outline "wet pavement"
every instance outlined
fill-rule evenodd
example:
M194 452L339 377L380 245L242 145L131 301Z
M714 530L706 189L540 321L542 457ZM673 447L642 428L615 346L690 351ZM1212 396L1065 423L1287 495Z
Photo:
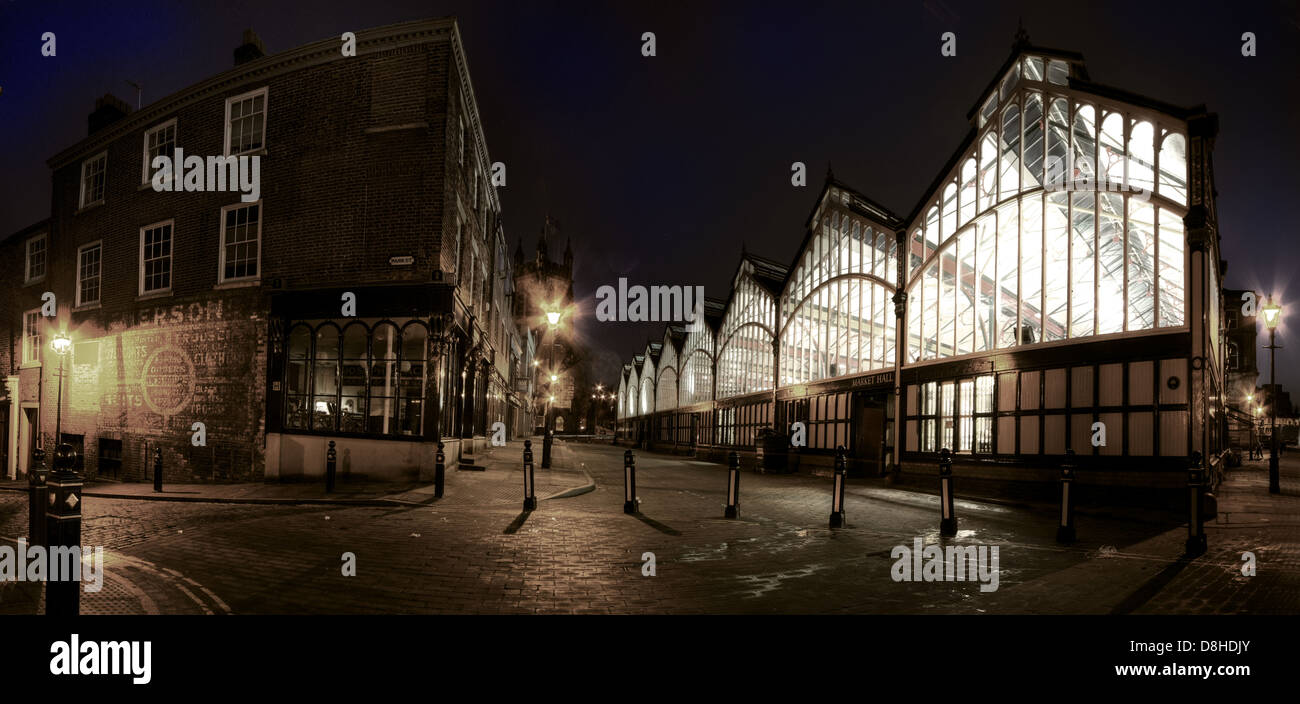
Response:
M554 471L537 469L539 508L522 512L522 474L513 458L520 447L499 448L485 472L449 472L446 498L432 501L428 486L398 493L392 505L244 505L87 498L82 543L105 546L109 577L102 593L83 595L83 613L1294 613L1300 612L1300 527L1289 502L1257 497L1258 467L1236 469L1220 492L1220 522L1208 525L1210 552L1192 561L1182 559L1186 527L1175 515L1129 510L1081 510L1076 517L1079 541L1066 547L1055 543L1056 505L984 501L958 493L959 534L941 539L937 496L894 488L878 480L849 480L845 528L829 530L830 479L802 476L742 474L739 519L724 519L726 467L674 456L637 452L639 515L623 514L623 447L560 442ZM990 577L925 582L926 569L917 569L914 580L895 580L918 538L924 546L998 549L996 590ZM25 534L26 496L0 491L0 537ZM0 585L0 613L38 609L12 585ZM1256 576L1241 575L1244 552L1255 554ZM1300 464L1285 459L1284 476L1300 480ZM924 562L951 575L954 559ZM356 576L343 575L346 552L355 558Z

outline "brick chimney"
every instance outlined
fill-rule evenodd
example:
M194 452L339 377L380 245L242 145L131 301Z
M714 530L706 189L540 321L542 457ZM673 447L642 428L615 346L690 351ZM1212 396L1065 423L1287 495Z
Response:
M95 101L95 110L88 117L88 135L93 134L121 119L130 113L131 109L126 102L110 94L106 94Z
M239 65L265 56L265 48L262 42L255 32L251 29L246 29L243 33L242 44L234 50L235 66Z

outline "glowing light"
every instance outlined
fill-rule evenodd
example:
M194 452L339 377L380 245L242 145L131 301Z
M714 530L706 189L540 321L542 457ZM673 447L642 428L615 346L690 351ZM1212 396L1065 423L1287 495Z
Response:
M1281 306L1273 302L1271 296L1266 304L1261 311L1264 317L1266 326L1269 330L1274 330L1277 326L1282 308Z
M545 314L549 325L554 326L558 324L561 316L560 312L554 311L549 311Z
M66 333L60 332L55 334L51 342L52 349L59 355L65 355L71 348L71 341Z

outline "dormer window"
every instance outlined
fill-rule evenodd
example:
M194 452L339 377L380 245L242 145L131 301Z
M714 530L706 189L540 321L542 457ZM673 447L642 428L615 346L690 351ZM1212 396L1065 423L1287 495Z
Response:
M1057 60L1050 60L1047 65L1047 79L1049 83L1060 85L1068 85L1069 66L1066 62Z
M979 117L979 126L982 128L995 113L998 103L998 96L995 94L990 96L984 105L981 109Z
M1004 79L1001 85L1000 93L1002 102L1005 102L1011 95L1019 80L1020 74L1020 64L1016 63Z
M1042 81L1044 65L1042 57L1026 57L1024 61L1024 75L1026 80L1037 81Z

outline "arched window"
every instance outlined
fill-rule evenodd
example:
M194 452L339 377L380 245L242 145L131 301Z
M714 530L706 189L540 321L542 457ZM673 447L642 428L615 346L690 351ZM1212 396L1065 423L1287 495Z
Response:
M369 400L369 415L367 425L368 433L389 434L395 431L395 405L397 385L398 339L396 327L392 323L384 322L376 326L372 334Z
M288 337L289 342L285 374L285 383L286 409L284 423L287 428L306 430L309 426L310 386L312 359L311 352L313 333L309 326L300 324L293 327Z
M345 432L366 433L367 396L369 332L366 326L360 322L354 322L347 325L343 333L343 355L340 380L341 392L340 417L340 430Z
M1159 194L1181 205L1185 205L1187 201L1187 178L1186 145L1183 135L1176 133L1169 133L1164 138L1161 145L1159 160L1160 175Z
M316 333L313 384L313 403L311 417L311 429L316 430L337 430L338 412L338 391L340 330L335 324L328 323L319 327Z
M398 424L400 433L404 435L421 435L423 431L424 403L427 374L426 366L428 334L423 322L413 321L403 326L400 353L398 409L399 413Z

